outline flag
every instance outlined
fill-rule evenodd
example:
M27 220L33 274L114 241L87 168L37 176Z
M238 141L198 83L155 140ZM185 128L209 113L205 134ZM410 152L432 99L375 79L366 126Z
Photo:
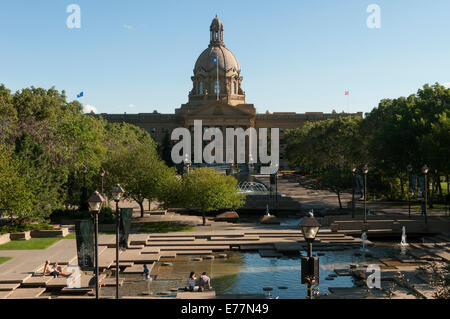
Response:
M120 208L120 212L121 220L120 226L119 247L124 249L128 248L128 241L131 223L133 208Z
M345 95L349 95L349 91L345 91Z
M75 222L76 242L77 250L78 264L81 270L91 270L94 268L95 258L94 228L93 219L87 219L85 220L79 220Z
M79 92L81 93L77 95L77 98L83 97L84 93L83 95L83 92Z

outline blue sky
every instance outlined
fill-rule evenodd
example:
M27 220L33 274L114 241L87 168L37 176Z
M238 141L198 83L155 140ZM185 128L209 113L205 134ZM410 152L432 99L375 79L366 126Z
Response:
M225 43L239 61L248 103L254 103L258 112L272 111L308 112L315 111L370 111L383 97L393 98L414 93L425 83L450 83L450 1L446 0L319 0L267 1L261 0L193 1L129 1L78 0L12 1L0 0L0 81L13 91L32 86L65 90L69 100L76 99L76 94L83 90L85 96L79 100L85 105L92 105L101 113L143 113L157 110L162 113L171 113L183 103L187 103L187 95L192 86L190 78L196 59L209 43L209 26L216 13L223 22ZM381 29L369 29L366 24L366 7L373 3L381 7ZM81 29L70 29L66 27L67 6L73 3L81 7ZM344 93L350 89L349 108Z

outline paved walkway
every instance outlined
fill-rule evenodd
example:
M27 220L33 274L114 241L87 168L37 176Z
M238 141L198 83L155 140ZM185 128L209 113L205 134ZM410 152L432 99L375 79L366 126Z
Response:
M0 278L6 277L11 275L24 274L28 274L37 270L42 267L47 259L53 262L55 261L61 264L73 263L77 262L76 258L77 254L76 247L76 240L62 239L44 250L0 250L0 256L7 257L13 257L12 259L0 265Z

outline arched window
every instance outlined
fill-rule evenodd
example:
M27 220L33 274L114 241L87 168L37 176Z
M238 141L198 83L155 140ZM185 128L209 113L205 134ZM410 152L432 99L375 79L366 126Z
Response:
M200 82L198 86L198 94L203 94L203 82Z
M232 94L237 94L236 91L237 93L236 86L236 82L233 81L232 84Z

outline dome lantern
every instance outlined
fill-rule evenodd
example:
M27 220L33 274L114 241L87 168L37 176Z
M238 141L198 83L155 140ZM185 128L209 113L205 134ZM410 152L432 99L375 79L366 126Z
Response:
M210 29L210 33L211 35L210 40L210 44L213 45L224 45L223 36L223 25L219 18L216 15L211 24Z

